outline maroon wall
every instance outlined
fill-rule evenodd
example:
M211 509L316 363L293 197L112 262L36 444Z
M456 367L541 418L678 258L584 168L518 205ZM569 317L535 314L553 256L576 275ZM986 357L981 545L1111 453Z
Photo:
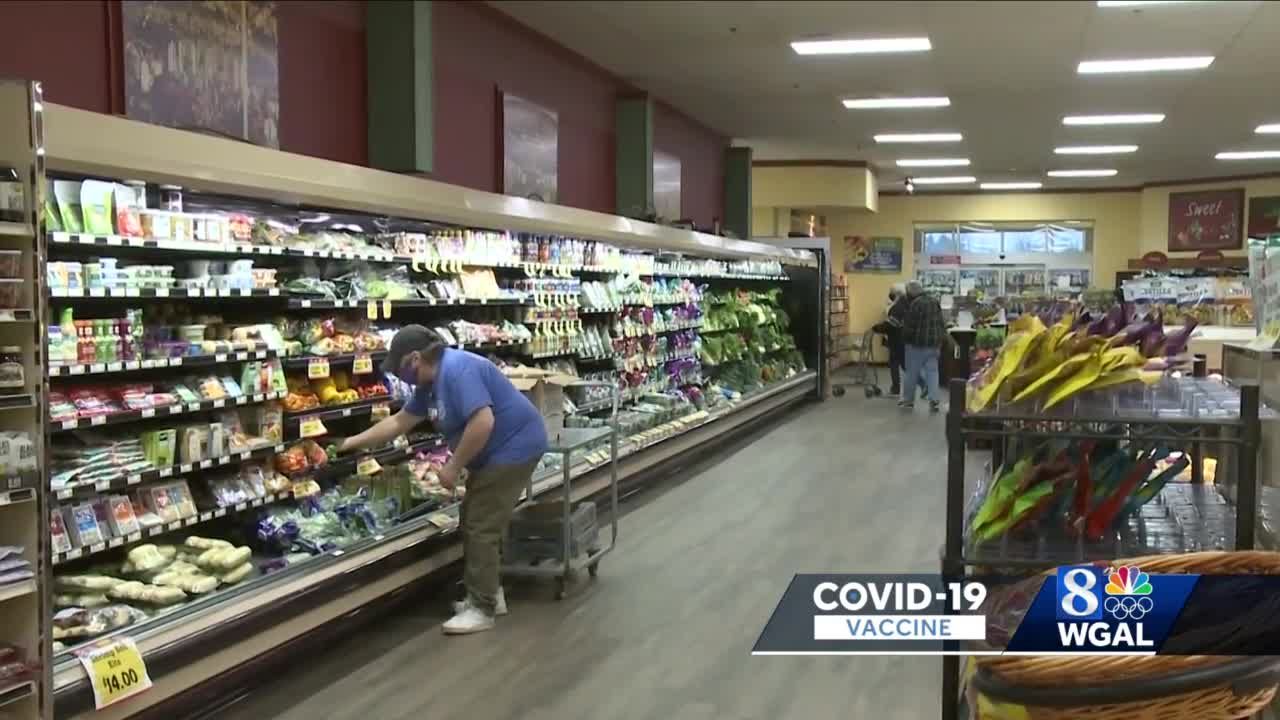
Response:
M437 1L433 13L435 92L435 179L500 193L497 91L511 92L555 110L559 115L559 199L562 204L605 212L614 210L614 121L616 96L637 90L589 61L480 2ZM356 0L291 0L279 3L280 149L357 164L367 163L366 65L364 4ZM0 1L0 26L9 30L0 46L0 75L43 80L48 100L100 112L123 112L118 0ZM655 146L682 159L682 213L704 226L723 214L723 151L728 139L700 125L663 103L655 107Z

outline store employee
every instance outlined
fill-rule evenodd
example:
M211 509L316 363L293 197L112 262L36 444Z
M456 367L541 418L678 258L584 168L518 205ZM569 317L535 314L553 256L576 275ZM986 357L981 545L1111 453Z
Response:
M456 615L442 626L446 634L465 634L492 629L495 616L507 613L499 578L500 544L519 497L549 444L542 417L530 401L486 358L447 346L437 334L420 325L409 325L396 332L382 368L415 388L413 396L400 411L341 443L341 452L385 445L429 418L445 436L453 455L439 473L441 485L454 488L464 467L470 472L460 514L465 558L464 582L468 599L455 604Z

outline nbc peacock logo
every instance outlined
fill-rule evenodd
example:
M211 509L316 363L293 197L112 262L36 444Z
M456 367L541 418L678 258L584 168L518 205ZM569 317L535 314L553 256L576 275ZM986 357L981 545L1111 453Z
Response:
M1153 587L1147 574L1135 566L1124 566L1113 569L1108 575L1108 581L1104 590L1106 597L1103 604L1104 610L1118 620L1140 620L1154 608L1154 602L1150 596L1153 592Z

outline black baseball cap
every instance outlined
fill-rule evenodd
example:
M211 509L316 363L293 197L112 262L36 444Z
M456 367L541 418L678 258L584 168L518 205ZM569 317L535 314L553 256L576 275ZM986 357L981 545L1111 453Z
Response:
M389 346L387 355L382 365L383 373L397 374L405 357L412 352L426 350L434 345L443 344L443 339L435 332L421 325L411 324L403 327L395 334Z

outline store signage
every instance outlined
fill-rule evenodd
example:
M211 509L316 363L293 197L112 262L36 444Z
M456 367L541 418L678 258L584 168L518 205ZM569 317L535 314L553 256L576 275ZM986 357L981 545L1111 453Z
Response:
M373 365L371 356L367 354L358 354L354 357L353 364L353 374L369 374L373 372Z
M372 406L371 411L371 417L375 422L386 418L390 416L390 405L387 403L379 403Z
M960 255L929 255L929 264L934 265L960 265L962 260Z
M357 464L356 470L358 475L363 476L370 476L381 472L382 468L376 459L370 456L361 459Z
M1177 193L1171 193L1169 197L1168 251L1194 251L1208 249L1240 249L1243 243L1245 191L1241 188L1234 189Z
M899 237L880 237L846 236L844 240L845 244L845 272L902 272L903 240Z
M96 645L80 650L76 654L91 682L94 695L96 709L100 710L150 689L152 685L143 658L134 641L127 637L122 637L105 644Z
M308 361L307 372L309 379L322 379L330 377L329 358L321 357L312 358Z
M299 435L303 438L309 438L322 436L328 433L327 428L319 417L315 416L309 416L301 420L299 424Z

